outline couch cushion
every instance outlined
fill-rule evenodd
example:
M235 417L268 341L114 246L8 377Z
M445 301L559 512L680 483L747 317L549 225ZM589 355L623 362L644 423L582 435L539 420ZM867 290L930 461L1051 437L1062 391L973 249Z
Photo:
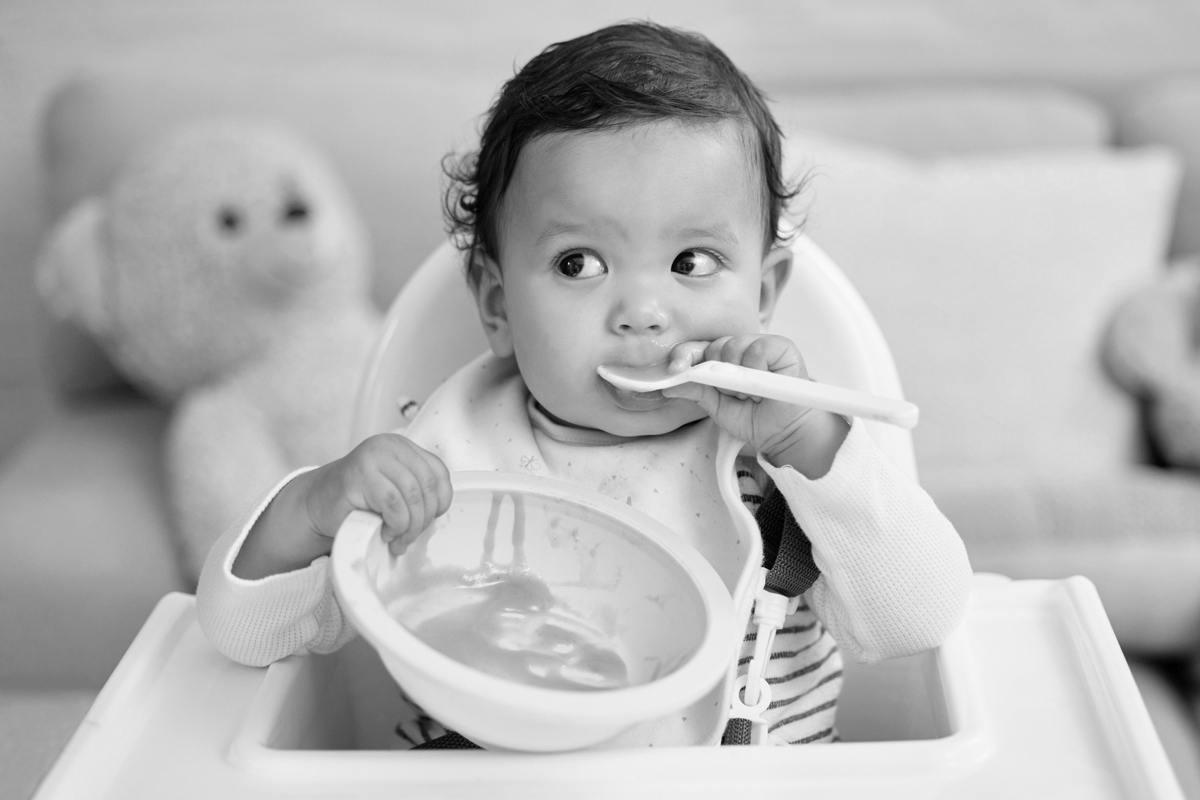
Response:
M1200 647L1200 480L1194 474L1131 466L1102 475L1070 474L1047 476L1019 470L968 468L924 471L921 482L963 537L974 570L1000 573L1015 578L1062 578L1083 573L1095 584L1120 643L1129 653L1178 654Z
M1129 95L1119 111L1119 140L1130 145L1158 144L1168 145L1180 155L1185 166L1184 178L1178 206L1172 251L1177 254L1200 253L1200 73L1162 79L1145 84Z
M1131 661L1128 665L1180 786L1184 798L1200 798L1200 732L1185 698L1169 678L1167 671L1152 662Z
M13 799L30 797L71 737L94 701L96 693L90 690L34 691L0 691L0 772L0 797Z
M82 410L65 410L55 416L6 461L0 479L0 593L0 686L21 688L101 686L157 602L167 592L188 589L180 579L168 533L160 464L165 412L142 401L113 401Z
M921 424L913 433L920 468L956 468L972 464L1029 468L1056 474L1105 471L1133 461L1138 439L1136 408L1104 376L1097 354L1100 334L1109 312L1129 287L1152 276L1164 256L1179 172L1171 154L1161 150L1122 151L1088 149L919 160L823 138L794 136L787 145L791 166L813 176L801 206L807 209L807 231L843 269L873 312L893 350L906 394L922 408Z
M1105 146L1112 137L1111 122L1104 106L1082 95L1047 86L994 87L981 84L961 87L909 86L901 88L779 95L774 109L789 131L805 131L891 149L913 156L938 156L995 151Z

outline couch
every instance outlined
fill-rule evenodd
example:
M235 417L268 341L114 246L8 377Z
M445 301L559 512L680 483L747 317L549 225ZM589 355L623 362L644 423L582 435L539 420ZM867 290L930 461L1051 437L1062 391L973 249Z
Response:
M604 12L579 5L531 14L427 4L388 8L364 3L273 5L245 12L234 4L182 4L177 16L157 15L135 2L98 4L97 16L136 42L84 37L52 13L5 20L28 35L27 64L46 64L39 42L85 43L55 70L28 97L26 143L44 210L25 226L34 240L77 199L102 190L131 148L177 121L206 114L269 116L295 126L325 151L351 188L373 236L376 300L383 306L441 237L438 159L469 144L477 117L505 76L543 44L623 17L644 16L705 31L769 91L789 137L788 164L811 179L797 213L861 291L895 350L902 381L925 415L915 438L922 481L961 530L976 569L1027 578L1087 574L1096 584L1186 792L1200 798L1200 743L1190 691L1200 626L1200 477L1155 466L1140 436L1139 406L1108 382L1096 358L1104 321L1123 294L1167 268L1168 260L1200 249L1200 2L1124 0L1096 11L1064 0L993 5L926 2L777 5L744 12L732 4L627 4ZM129 388L88 338L36 311L29 249L0 263L4 314L21 335L0 337L0 347L27 349L0 363L8 382L36 384L37 411L4 409L0 485L0 796L26 796L49 766L158 598L172 590L188 591L164 497L159 459L167 410Z

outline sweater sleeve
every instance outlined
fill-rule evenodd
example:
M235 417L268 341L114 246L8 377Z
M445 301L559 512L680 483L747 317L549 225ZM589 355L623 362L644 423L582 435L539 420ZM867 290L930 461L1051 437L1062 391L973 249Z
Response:
M336 650L355 635L353 627L343 616L333 590L328 556L320 556L305 568L256 580L241 579L232 573L232 566L247 535L262 512L283 486L309 469L302 469L290 474L262 498L213 545L201 573L197 593L197 613L200 626L213 645L231 659L250 666L264 666L290 655L311 652L322 653Z
M827 475L812 481L790 467L777 468L760 458L760 463L784 497L794 517L811 542L813 560L820 574L805 595L841 647L857 661L870 662L916 653L938 645L958 623L964 613L971 582L971 570L964 546L954 528L926 493L879 451L860 421L855 420Z

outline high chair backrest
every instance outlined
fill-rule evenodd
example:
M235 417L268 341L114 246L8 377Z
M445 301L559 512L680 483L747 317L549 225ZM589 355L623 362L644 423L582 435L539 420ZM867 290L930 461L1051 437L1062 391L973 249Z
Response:
M447 241L426 259L400 291L387 314L383 333L373 352L359 390L353 432L353 444L373 434L398 428L404 423L399 407L408 400L423 401L439 383L487 348L472 295L466 285L460 253ZM801 350L811 376L823 382L896 398L903 397L898 376L888 345L870 311L843 273L811 239L799 235L793 245L793 266L770 325L771 332L790 337ZM910 431L868 420L868 432L885 453L915 479L916 468Z

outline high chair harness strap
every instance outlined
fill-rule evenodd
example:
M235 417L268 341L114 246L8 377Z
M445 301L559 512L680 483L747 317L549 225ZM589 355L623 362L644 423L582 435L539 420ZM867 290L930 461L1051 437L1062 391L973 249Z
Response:
M457 732L449 732L441 736L411 748L413 750L467 750L484 749Z
M764 588L790 598L798 596L809 589L821 574L813 559L811 542L796 521L784 497L777 487L772 487L755 516L763 539L763 567L768 570Z
M758 593L752 618L757 627L754 652L745 674L736 680L731 712L722 740L722 745L776 744L785 742L773 741L763 714L771 705L771 688L764 675L775 634L789 614L795 613L800 595L814 583L820 574L812 556L811 542L796 521L778 487L772 487L755 515L763 541L763 587Z

